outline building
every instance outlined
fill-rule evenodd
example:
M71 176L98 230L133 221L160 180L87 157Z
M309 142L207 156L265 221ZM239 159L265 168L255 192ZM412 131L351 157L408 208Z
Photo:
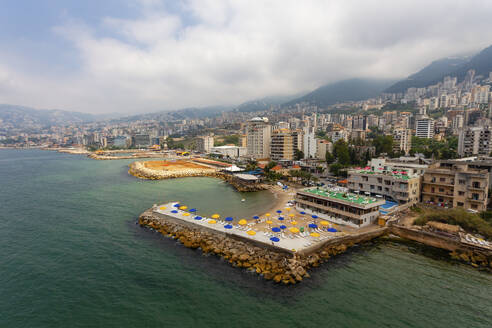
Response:
M270 157L271 127L268 121L268 118L255 117L249 121L246 129L247 139L247 155L253 158L258 159L266 159Z
M392 150L395 152L404 152L404 154L408 154L410 151L411 147L411 143L412 133L410 129L400 128L393 130L393 145L394 149Z
M197 150L200 152L205 153L209 153L214 146L214 137L212 136L202 136L197 139Z
M385 200L381 199L334 191L335 190L326 190L315 188L310 188L297 191L295 198L296 209L314 215L332 222L359 228L375 223L379 215L380 206L385 204Z
M492 150L492 132L488 126L486 127L470 127L460 131L459 135L458 144L458 154L462 157L467 157L475 155L483 155L487 156L491 154Z
M308 159L311 158L315 158L316 156L316 145L317 147L316 140L314 130L315 129L309 128L305 128L303 138L303 149L304 157Z
M280 129L273 132L271 140L271 148L270 155L271 159L276 161L283 160L294 160L294 152L293 137L291 131L287 129Z
M397 171L390 167L386 170L375 169L377 170L368 169L348 170L348 182L347 186L351 192L358 192L374 196L378 195L390 200L398 202L400 205L409 203L414 204L420 201L420 175L413 173L409 173L406 171Z
M424 118L417 119L416 122L416 133L415 135L420 138L425 138L430 139L428 138L433 138L434 134L434 120L430 118L426 117L422 117Z
M489 181L489 171L474 168L466 162L452 161L442 161L430 165L423 175L421 192L423 203L447 207L462 207L468 210L482 211L487 210Z
M151 144L150 136L147 134L137 134L133 136L132 137L132 146L135 147L149 147Z
M226 146L219 146L213 147L210 149L210 153L217 155L219 155L230 158L236 159L247 155L247 148L245 147L231 146L224 145Z
M325 160L326 158L326 154L327 152L332 153L333 151L333 144L327 140L321 139L316 139L317 141L317 145L316 158L320 160Z

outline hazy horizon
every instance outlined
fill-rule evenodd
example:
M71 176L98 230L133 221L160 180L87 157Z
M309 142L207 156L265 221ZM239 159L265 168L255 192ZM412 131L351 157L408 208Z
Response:
M490 45L492 41L482 37L492 26L489 15L492 9L492 3L478 0L466 1L388 1L328 3L324 1L273 1L268 3L245 1L206 1L112 0L101 3L91 0L85 2L53 0L45 2L31 1L2 3L0 13L0 103L25 106L42 109L57 109L96 114L121 113L128 115L192 107L230 105L274 95L290 95L314 89L324 84L351 78L397 79L406 77L433 61L445 57L473 54Z

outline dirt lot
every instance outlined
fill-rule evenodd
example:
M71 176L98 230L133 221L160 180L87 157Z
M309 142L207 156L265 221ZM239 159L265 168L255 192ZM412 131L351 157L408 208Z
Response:
M143 162L145 167L153 170L172 171L179 171L185 169L209 169L209 167L183 160L178 160L176 161L149 161Z

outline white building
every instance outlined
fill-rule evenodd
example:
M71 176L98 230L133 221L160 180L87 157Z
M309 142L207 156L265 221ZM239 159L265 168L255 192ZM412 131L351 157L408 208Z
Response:
M266 117L255 117L249 121L246 129L247 141L247 155L253 158L258 159L266 159L270 157L271 131L271 127Z
M212 136L202 136L197 139L197 150L201 152L208 153L210 152L212 147L214 147L214 137Z
M434 120L430 118L421 118L417 120L416 121L416 136L422 138L433 138L434 134Z
M211 153L216 154L220 154L226 157L237 159L237 158L248 155L247 154L247 148L245 147L231 146L217 146L211 148Z
M394 149L394 151L402 151L406 154L410 153L411 145L411 140L412 134L410 129L402 128L398 128L393 131Z
M489 156L492 151L492 132L488 126L484 127L470 127L463 130L459 132L458 149L458 153L461 157L465 157L477 155L482 155Z
M315 158L316 156L317 145L315 136L314 129L309 128L305 128L304 130L303 141L303 149L304 157L309 159L310 158Z

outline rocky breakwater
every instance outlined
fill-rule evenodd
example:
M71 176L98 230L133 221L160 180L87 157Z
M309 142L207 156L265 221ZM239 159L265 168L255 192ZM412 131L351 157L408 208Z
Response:
M301 255L294 252L284 252L268 245L261 246L250 242L245 239L200 227L193 227L185 223L181 224L174 221L155 216L151 209L142 214L139 219L140 226L150 228L164 235L175 239L187 247L193 249L201 249L203 254L214 254L223 258L235 267L242 268L260 275L265 279L286 285L295 284L310 276L307 270L312 267L316 267L333 256L345 252L353 243L348 242L344 244L333 244L319 249L308 255Z
M261 183L249 183L241 181L241 180L234 176L229 174L222 174L218 175L218 177L224 180L234 187L237 190L241 192L252 192L257 191L266 190L270 187L268 185Z
M156 180L165 179L185 177L189 177L208 176L217 177L219 174L216 169L207 167L201 168L183 168L172 170L157 170L146 167L143 162L137 162L130 163L130 167L128 173L136 177L144 179Z

